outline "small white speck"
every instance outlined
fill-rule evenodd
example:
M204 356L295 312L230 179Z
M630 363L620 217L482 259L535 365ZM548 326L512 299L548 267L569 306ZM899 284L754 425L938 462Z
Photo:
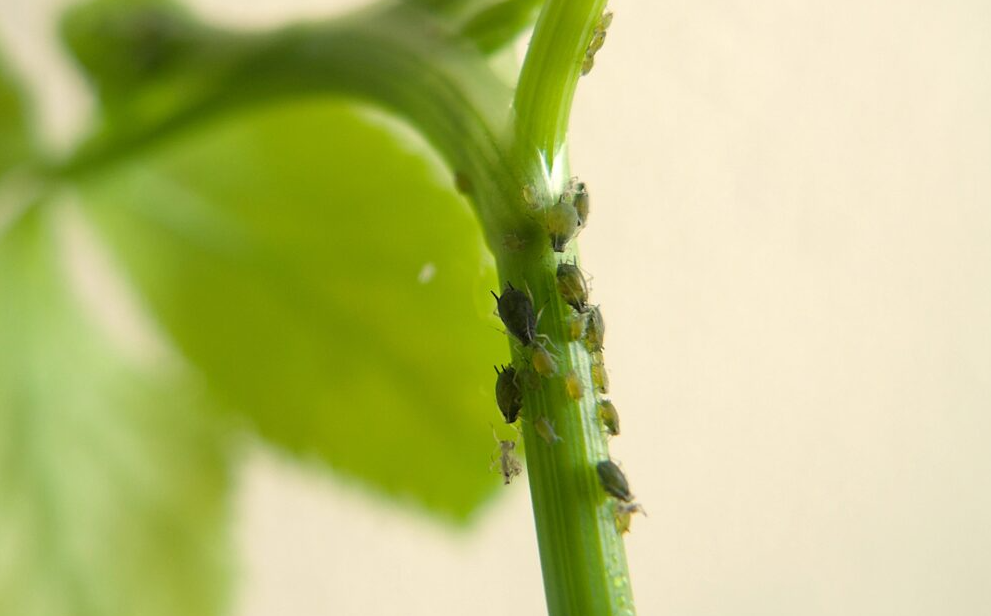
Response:
M433 279L436 273L436 267L431 261L424 264L419 273L417 279L420 284L427 284Z

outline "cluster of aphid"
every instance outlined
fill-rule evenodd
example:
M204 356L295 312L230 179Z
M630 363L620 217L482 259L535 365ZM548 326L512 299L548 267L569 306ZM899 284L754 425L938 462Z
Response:
M587 75L593 68L595 54L601 49L604 44L608 28L612 22L613 14L607 10L601 17L599 22L593 30L593 35L583 61L581 69L581 75Z
M528 365L518 370L513 366L496 367L497 377L495 391L499 408L507 424L514 424L519 420L523 406L523 386L538 388L542 379L551 379L559 374L558 362L553 352L554 347L547 336L537 333L538 314L530 294L507 283L501 295L493 294L496 299L498 313L509 334L521 344L528 356ZM588 285L582 272L576 263L560 262L556 271L556 287L560 296L572 309L568 330L570 342L582 342L592 357L591 375L596 397L597 413L605 432L611 436L619 435L619 417L615 405L603 395L608 393L609 385L603 357L604 323L600 308L588 304ZM587 220L589 211L589 196L584 184L572 178L563 194L548 211L546 228L554 252L563 252L567 243ZM608 460L598 463L597 471L604 491L616 499L616 526L621 533L629 531L631 513L644 511L641 506L633 502L625 476L616 464ZM506 485L522 471L521 465L514 455L516 442L498 439L500 452L500 467ZM561 440L547 416L530 418L538 435L550 446ZM564 390L570 399L579 400L584 394L582 381L573 369L563 375ZM524 189L524 201L534 201L532 189Z

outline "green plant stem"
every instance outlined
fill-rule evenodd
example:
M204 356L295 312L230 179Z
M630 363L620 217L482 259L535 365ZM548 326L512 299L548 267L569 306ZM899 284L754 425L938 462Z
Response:
M125 122L110 122L68 161L50 168L48 173L60 181L106 171L128 154L153 145L186 128L234 109L307 93L332 93L357 97L391 109L421 131L463 181L497 261L502 282L529 289L542 312L539 328L558 360L559 374L526 391L523 429L536 528L550 616L631 616L634 611L622 539L615 528L615 503L601 489L594 465L609 455L597 413L587 349L567 338L572 311L556 292L556 263L577 257L573 242L564 256L552 253L539 216L523 205L523 186L535 187L544 203L558 197L569 174L565 150L568 117L584 54L605 0L548 0L539 18L514 99L511 91L492 70L477 41L458 36L448 23L414 7L400 6L374 10L328 24L291 28L274 34L236 35L208 32L201 44L205 47L222 45L230 52L204 81L209 83L157 119L141 124L137 131L124 131ZM482 15L467 32L486 40L486 49L512 35L519 23L500 30L496 14ZM121 100L104 100L107 110L128 116L128 105L148 83L120 86ZM549 445L535 432L535 421L543 416L552 423L562 440ZM584 392L578 401L567 396L562 377L574 371ZM528 351L511 344L514 363L521 369L529 363ZM513 0L511 10L525 9L527 3ZM194 49L189 58L201 57Z
M539 17L528 49L517 87L514 104L516 123L516 152L527 159L536 159L550 166L557 159L563 157L572 103L581 71L581 66L595 27L604 11L606 0L548 0Z
M557 351L559 375L525 392L523 433L526 443L527 466L549 615L631 616L635 613L623 541L616 527L616 501L604 493L597 476L596 463L609 459L608 449L598 414L591 373L591 356L581 341L569 341L569 324L575 313L562 299L556 288L556 264L578 259L573 241L564 255L553 254L544 235L541 244L526 254L499 254L499 271L504 281L528 288L542 311L539 331ZM559 196L570 173L566 153L566 139L571 105L588 44L604 10L605 0L548 0L539 17L521 73L515 97L514 157L523 165L527 179L546 204ZM562 441L547 444L535 430L535 423L543 416L553 424ZM565 390L564 374L573 373L581 384L582 394L576 401ZM528 364L527 352L512 344L514 359L519 367Z

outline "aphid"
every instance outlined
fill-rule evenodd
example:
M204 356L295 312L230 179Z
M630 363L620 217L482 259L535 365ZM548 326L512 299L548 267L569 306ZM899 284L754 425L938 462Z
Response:
M503 246L508 250L512 252L521 252L525 247L527 241L514 233L508 233L503 238Z
M556 274L557 288L562 297L565 301L579 312L584 312L587 310L588 290L586 282L580 269L575 264L567 263L559 263L557 269Z
M646 512L639 503L629 503L617 502L615 512L615 520L617 531L621 534L629 533L632 514L639 512L646 516Z
M593 33L593 36L588 48L586 54L591 54L593 55L603 47L606 36L606 31L601 29L596 28Z
M497 377L495 392L498 406L507 424L512 424L518 419L522 404L522 393L517 382L517 372L513 366L503 366L502 370L496 367Z
M531 346L536 336L536 323L537 319L530 297L522 291L513 287L511 283L508 283L501 296L491 292L497 301L498 314L509 332L514 336L525 346Z
M534 370L541 376L548 378L557 373L557 364L552 354L539 344L535 344L533 350L531 360Z
M578 215L572 203L563 197L548 210L545 217L545 226L550 236L552 248L556 252L563 252L568 242L575 234L579 225Z
M602 351L604 338L604 323L599 306L594 306L589 309L587 317L585 332L585 339L586 347L593 353Z
M599 23L598 28L604 31L608 29L612 22L614 14L610 11L604 11Z
M575 186L574 207L578 216L580 226L584 226L588 220L590 204L590 199L584 182L578 182Z
M598 415L603 424L610 435L615 436L620 433L619 420L619 415L613 403L609 400L604 399L598 402Z
M541 416L534 425L536 431L540 437L547 442L547 444L552 445L558 441L562 441L561 437L557 435L551 422L546 416Z
M583 386L576 372L572 370L565 376L565 388L569 397L575 400L579 400L582 396L583 392Z
M608 393L609 385L608 375L603 362L602 361L601 354L596 354L598 360L593 363L591 367L591 372L593 384L598 392L604 394Z
M628 482L625 476L618 466L610 460L606 460L597 463L597 472L603 489L612 496L622 501L627 502L632 501L633 496L630 492Z
M586 317L583 315L577 315L569 321L568 333L571 341L576 341L580 339L584 333L586 322Z
M524 203L530 208L535 210L538 206L538 201L535 188L531 185L528 184L523 187L522 192L522 196Z
M509 485L513 478L521 474L523 469L521 463L514 453L517 444L515 440L500 440L493 430L494 436L498 442L500 471L503 477L504 485Z
M590 72L594 66L594 54L590 55L586 55L583 60L581 68L581 75L584 76L590 73Z
M592 38L586 52L582 67L582 75L588 74L591 70L594 64L594 55L601 49L604 44L608 28L611 25L613 14L607 11L603 13L599 22L594 29Z

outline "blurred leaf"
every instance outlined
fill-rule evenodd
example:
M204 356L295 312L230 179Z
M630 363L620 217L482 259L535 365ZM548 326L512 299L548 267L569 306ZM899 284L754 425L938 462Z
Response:
M489 424L499 417L493 402L494 364L506 356L505 339L498 333L490 291L497 281L474 216L420 143L413 149L383 127L385 120L335 101L320 99L247 113L199 129L85 187L91 213L121 257L152 308L187 357L205 373L230 406L240 409L266 438L297 453L314 456L390 494L409 497L434 510L464 520L498 483L487 467L494 444Z
M200 23L181 4L168 0L94 0L69 7L61 21L62 38L100 99L100 115L97 129L114 134L139 134L178 115L208 94L222 89L231 66L241 57L242 49L238 36Z
M26 158L29 148L29 142L26 117L20 90L15 84L2 58L0 58L0 177L13 165Z
M193 410L197 398L178 380L154 380L128 364L93 327L67 287L49 218L35 207L0 235L0 554L0 614L23 616L144 616L205 615L216 613L225 602L228 555L226 520L227 463L218 432L208 423L209 415Z

